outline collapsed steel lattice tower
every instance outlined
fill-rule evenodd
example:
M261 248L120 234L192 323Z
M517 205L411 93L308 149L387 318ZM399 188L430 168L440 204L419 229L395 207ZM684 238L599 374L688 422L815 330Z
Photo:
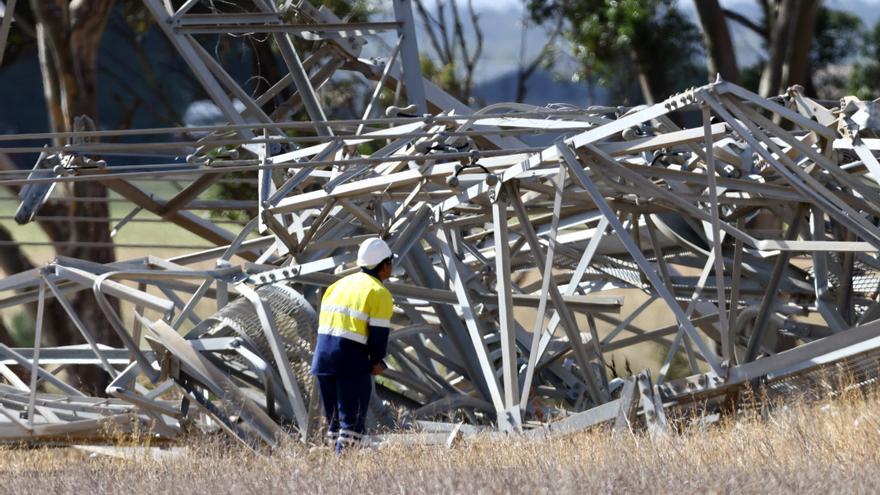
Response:
M43 152L30 177L1 181L22 186L18 220L31 220L56 184L98 180L133 204L128 220L145 210L194 233L218 247L169 259L149 257L103 265L68 258L0 280L3 308L57 299L88 343L82 346L40 349L41 317L35 349L0 348L0 440L18 441L99 436L109 422L122 430L143 422L164 438L174 438L185 426L218 424L251 446L277 445L289 425L305 439L318 425L317 399L307 370L321 289L350 271L358 243L371 235L386 238L401 259L389 284L396 306L389 346L389 370L378 384L371 411L375 424L442 432L453 427L435 420L457 416L472 424L537 435L642 417L651 428L662 428L665 408L696 401L710 406L757 379L780 391L815 380L816 370L836 366L867 382L877 377L874 354L880 345L880 227L880 139L875 138L878 104L847 99L838 106L809 99L797 89L768 101L723 80L687 91L657 104L638 108L496 105L475 111L422 78L410 1L394 0L392 20L351 24L305 2L246 1L190 14L198 2L143 1L229 124L220 126L103 132L88 129L68 134L68 146L2 148L3 153ZM266 92L253 99L205 47L205 35L259 33L272 36L289 72ZM228 173L257 173L256 217L235 233L193 212L202 193ZM374 83L360 119L328 121L316 91L342 72ZM606 364L611 354L648 342L663 346L664 360L653 382L647 371L613 381ZM68 301L71 293L91 289L126 348L114 349L99 343ZM100 366L114 378L104 397L89 397L66 382L58 369L75 364ZM166 154L170 164L108 167L92 158L111 152ZM677 323L644 330L632 322L653 301L661 301ZM132 183L145 176L187 183L175 196L161 199ZM686 356L689 377L669 379L675 357ZM400 100L379 118L383 88L395 91ZM109 136L153 136L152 142L104 143ZM134 323L126 324L112 299L134 306ZM629 295L646 300L632 314L619 314ZM286 91L291 96L272 113L264 112L265 104ZM524 327L517 308L534 308L538 317ZM528 144L535 133L557 138L551 146ZM5 142L59 137L46 134L0 137ZM382 60L360 56L368 45L387 54ZM301 39L315 45L307 58L299 56ZM377 35L396 32L396 44L387 47ZM181 133L202 133L198 140L179 141ZM207 300L217 313L202 314Z

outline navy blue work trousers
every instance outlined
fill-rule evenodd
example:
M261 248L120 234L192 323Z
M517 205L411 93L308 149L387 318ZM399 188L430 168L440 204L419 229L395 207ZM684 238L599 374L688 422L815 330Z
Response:
M332 436L349 433L353 433L358 436L365 434L367 410L372 390L372 375L359 373L350 375L317 375L320 393L329 430Z

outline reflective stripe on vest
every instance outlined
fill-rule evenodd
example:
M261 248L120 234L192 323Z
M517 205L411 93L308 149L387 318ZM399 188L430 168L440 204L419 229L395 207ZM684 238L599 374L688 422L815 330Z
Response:
M369 321L369 316L365 313L352 308L347 307L338 305L322 304L321 308L321 312L338 313L358 319L364 321Z
M390 328L391 323L389 319L384 319L370 318L367 323L371 326Z
M319 326L318 330L318 334L328 335L348 339L362 344L366 344L368 340L367 336L356 333L344 328L340 328L327 326Z

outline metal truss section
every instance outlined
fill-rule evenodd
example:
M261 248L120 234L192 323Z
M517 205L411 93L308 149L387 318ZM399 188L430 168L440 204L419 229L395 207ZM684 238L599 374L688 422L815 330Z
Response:
M33 221L57 184L99 181L131 203L131 213L115 226L119 231L146 211L191 232L214 246L167 259L153 256L105 264L67 258L0 280L0 308L37 306L35 349L0 347L0 441L28 442L101 439L110 423L118 429L148 428L169 441L186 431L222 429L256 450L273 449L290 433L305 440L320 434L320 406L308 369L322 290L352 270L358 244L371 236L384 237L401 257L387 286L395 297L387 372L377 380L370 421L373 428L405 430L445 442L494 428L499 434L558 435L604 423L662 434L670 408L696 404L718 408L745 387L764 382L774 394L863 385L877 380L880 345L880 177L878 129L863 126L875 120L852 117L873 107L848 100L846 109L809 99L796 89L768 100L722 80L678 94L654 105L634 108L502 105L473 110L422 78L409 0L395 0L392 18L352 24L306 2L219 2L143 0L158 24L228 121L221 126L0 136L0 152L40 154L31 174L0 177L2 184L23 186L19 221ZM251 96L204 44L206 36L247 33L269 36L289 71L263 94ZM322 105L322 91L333 77L350 75L362 84L361 118L334 121ZM49 299L56 299L83 336L84 345L43 349L39 337L52 331L42 317ZM125 348L112 348L97 340L88 321L69 301L76 292L92 290ZM206 198L204 192L228 173L256 180L255 197L237 201ZM101 367L113 381L100 397L90 397L68 382L72 365ZM108 153L167 155L165 164L146 165L100 162ZM649 352L663 357L652 372L623 370L618 359ZM249 211L252 220L232 230L203 211ZM183 184L174 196L162 197L139 184L143 178ZM44 148L38 144L61 136L71 144ZM829 374L850 373L855 382L823 379ZM361 58L366 45L388 57ZM639 318L648 308L667 322ZM382 109L385 92L397 98ZM409 441L387 434L380 441Z

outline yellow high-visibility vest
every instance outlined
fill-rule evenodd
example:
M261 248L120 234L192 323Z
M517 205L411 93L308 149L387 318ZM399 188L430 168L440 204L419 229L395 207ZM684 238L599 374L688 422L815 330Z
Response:
M321 303L318 333L344 338L363 344L367 344L370 326L389 328L393 309L393 300L391 294L379 280L365 273L361 272L346 276L333 284L326 290Z

